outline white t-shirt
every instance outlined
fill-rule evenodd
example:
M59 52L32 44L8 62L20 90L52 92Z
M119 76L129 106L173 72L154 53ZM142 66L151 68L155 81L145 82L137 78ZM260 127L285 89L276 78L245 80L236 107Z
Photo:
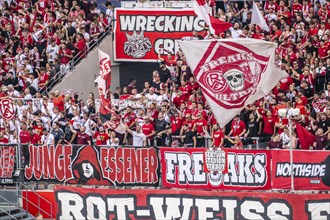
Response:
M48 59L49 63L51 60L52 62L56 59L58 58L59 50L59 49L58 45L55 44L54 48L51 44L47 46L47 48L46 52L49 53L49 57Z
M144 142L146 139L145 133L144 135L142 132L138 133L134 131L132 131L133 141L133 146L144 146Z
M45 144L53 144L54 138L54 137L50 132L47 136L43 135L42 134L41 141L44 145Z

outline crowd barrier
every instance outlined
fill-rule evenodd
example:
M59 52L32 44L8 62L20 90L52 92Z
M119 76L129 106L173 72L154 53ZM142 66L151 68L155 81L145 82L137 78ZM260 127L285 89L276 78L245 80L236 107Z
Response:
M223 149L219 151L212 151L207 148L142 147L121 146L117 147L110 146L50 145L1 145L0 150L0 184L13 184L20 181L28 182L33 181L69 185L118 186L144 186L191 189L238 190L292 190L291 179L291 166L294 172L293 179L294 190L330 190L330 151L314 151L294 150L291 165L290 150L251 150ZM212 168L217 168L215 172Z

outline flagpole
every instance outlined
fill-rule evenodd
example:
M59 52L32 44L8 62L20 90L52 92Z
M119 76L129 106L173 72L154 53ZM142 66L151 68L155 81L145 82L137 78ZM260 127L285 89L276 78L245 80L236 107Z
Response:
M293 163L293 153L292 138L292 121L289 115L289 127L290 137L289 135L290 141L290 161L291 177L291 191L294 191L294 178Z

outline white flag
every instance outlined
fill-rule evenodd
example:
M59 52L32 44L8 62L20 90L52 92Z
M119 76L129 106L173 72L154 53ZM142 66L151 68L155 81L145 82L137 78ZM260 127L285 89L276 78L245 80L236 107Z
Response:
M277 46L275 43L252 39L225 39L223 40L184 41L179 41L179 44L185 56L187 61L193 72L209 105L212 110L219 125L223 127L246 106L263 97L270 92L281 79L288 77L287 73L277 68L274 63L275 50Z
M101 105L99 110L101 114L109 114L109 113L111 109L110 90L111 82L111 63L110 56L102 51L98 49L98 53L100 69L99 75L95 81L98 85L99 96L100 96L101 101Z
M267 23L262 15L255 2L253 2L252 12L251 23L251 24L255 24L259 26L264 30L268 32L270 31Z

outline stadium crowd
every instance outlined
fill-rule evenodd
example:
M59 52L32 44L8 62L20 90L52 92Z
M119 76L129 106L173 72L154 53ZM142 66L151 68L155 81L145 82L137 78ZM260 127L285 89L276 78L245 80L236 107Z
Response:
M62 143L108 145L127 144L137 146L149 145L198 147L213 146L217 147L222 146L239 148L258 142L267 142L267 148L299 148L299 142L294 127L290 135L289 121L294 120L302 125L315 135L315 140L309 149L330 150L330 22L330 1L276 1L272 0L258 4L270 26L270 32L266 32L251 24L251 2L234 2L224 1L224 6L214 13L220 19L232 23L233 27L229 31L212 37L205 26L204 33L193 32L193 37L201 40L205 38L256 38L278 43L276 58L276 64L288 73L289 77L280 81L270 94L248 106L223 128L219 127L181 51L159 51L159 68L151 73L150 81L145 82L143 90L138 92L134 78L123 87L119 87L113 92L112 111L110 120L97 113L98 104L92 92L86 101L80 100L78 95L71 91L43 93L51 78L80 51L84 50L87 43L98 37L110 23L112 18L112 6L107 3L108 11L104 14L99 11L96 5L86 1L51 1L45 0L29 1L17 0L8 4L4 0L0 9L2 30L1 39L1 58L2 83L0 97L10 97L15 98L16 117L12 120L0 119L0 142L7 143L58 144ZM278 116L278 109L287 109L287 117ZM210 6L215 9L214 1L209 1ZM298 107L300 114L291 113Z

